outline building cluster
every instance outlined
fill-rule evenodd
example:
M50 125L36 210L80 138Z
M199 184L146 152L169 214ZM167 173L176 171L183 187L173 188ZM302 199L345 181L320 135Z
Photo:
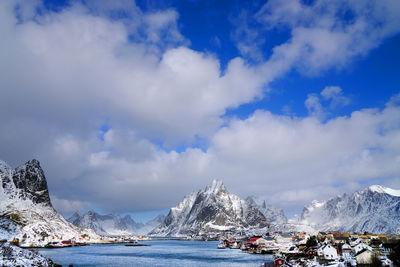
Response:
M382 266L393 266L392 261L388 258L394 248L400 241L400 236L394 235L383 235L333 232L329 233L320 232L316 235L312 236L308 234L288 234L276 233L271 235L259 236L238 239L234 238L221 239L218 248L239 248L243 251L250 253L265 254L272 254L276 258L290 265L309 266L355 266L372 265L377 262Z

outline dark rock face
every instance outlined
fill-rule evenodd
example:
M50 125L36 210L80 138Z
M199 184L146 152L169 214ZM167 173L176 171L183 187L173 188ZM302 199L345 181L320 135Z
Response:
M46 179L43 171L40 165L39 161L34 159L29 161L23 165L13 169L4 162L0 161L0 176L1 184L3 191L9 198L14 199L21 199L23 200L30 199L34 204L51 205Z
M266 201L254 196L250 196L246 198L246 200L251 206L256 208L261 211L268 221L275 224L280 224L287 223L287 218L285 215L283 210L275 207L271 205L267 205Z
M36 204L44 204L51 205L50 199L48 191L47 182L43 171L40 165L39 161L34 159L29 161L23 165L15 169L12 178L14 184L16 188L21 190L20 192L22 198L28 198L32 200Z

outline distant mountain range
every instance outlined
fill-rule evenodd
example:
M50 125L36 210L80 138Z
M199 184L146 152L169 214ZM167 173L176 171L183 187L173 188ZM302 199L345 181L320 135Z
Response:
M148 233L155 236L180 236L210 234L222 232L241 233L249 234L271 232L302 232L331 231L350 231L380 233L400 233L400 191L376 185L354 193L339 195L323 202L315 201L305 206L299 219L295 221L288 221L283 211L270 205L255 197L249 197L244 200L228 192L222 181L215 180L208 186L201 190L187 195L176 207L171 208L168 216L161 215L145 224L136 222L129 216L122 217L114 214L102 215L90 211L82 215L75 213L67 222L61 215L56 212L51 203L45 176L38 160L32 160L14 170L1 160L0 162L0 239L9 239L18 238L22 244L43 245L53 237L61 239L78 239L83 236L89 237L93 240L101 239L99 235L127 235L131 234L142 235Z
M379 233L400 233L400 191L377 185L373 185L366 189L350 194L343 194L322 202L314 201L303 209L299 223L310 225L319 230L330 231L328 230L343 231L349 231Z
M1 184L0 189L0 239L8 239L19 238L21 245L28 245L32 244L37 245L45 244L50 241L47 239L58 236L61 239L68 239L75 238L77 241L82 235L97 239L101 239L94 231L75 226L65 220L61 215L56 212L51 203L48 191L47 182L43 171L38 160L32 160L15 169L13 169L4 162L0 160L0 180Z
M77 212L72 215L68 220L68 221L77 226L92 229L97 233L101 235L113 236L124 235L145 235L160 224L165 219L165 215L160 215L145 224L136 222L128 215L122 217L118 215L114 214L105 215L101 215L93 211L89 211L82 215Z

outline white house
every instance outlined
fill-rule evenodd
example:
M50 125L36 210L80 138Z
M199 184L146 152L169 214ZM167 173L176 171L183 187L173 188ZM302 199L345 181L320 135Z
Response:
M282 235L277 234L275 237L275 242L280 244L284 244L291 243L293 240L292 236L286 234L282 234Z
M352 251L352 247L348 244L346 243L344 244L343 244L341 248L342 250L342 255L344 256L345 254L350 255Z
M375 253L370 250L366 249L362 251L360 251L355 257L358 265L359 264L371 264L372 262L372 257Z
M358 244L353 247L353 250L354 254L358 254L361 251L365 249L372 251L372 248L364 243L360 243Z
M360 243L362 243L362 240L361 239L357 237L357 239L353 239L353 237L350 241L350 245L353 247Z
M338 256L337 251L334 247L329 244L324 244L324 245L319 248L318 248L317 252L318 256L326 260L334 260L338 259Z
M266 246L271 244L272 242L273 244L273 240L271 243L271 241L267 241L267 240L263 238L259 238L253 243L260 246Z

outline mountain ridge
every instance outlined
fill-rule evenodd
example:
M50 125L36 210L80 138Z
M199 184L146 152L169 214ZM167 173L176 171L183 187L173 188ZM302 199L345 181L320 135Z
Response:
M352 193L347 193L333 197L324 201L314 201L304 207L300 220L301 223L310 225L319 230L328 231L341 231L383 233L400 233L400 190L396 190L378 185L373 185L369 187Z

